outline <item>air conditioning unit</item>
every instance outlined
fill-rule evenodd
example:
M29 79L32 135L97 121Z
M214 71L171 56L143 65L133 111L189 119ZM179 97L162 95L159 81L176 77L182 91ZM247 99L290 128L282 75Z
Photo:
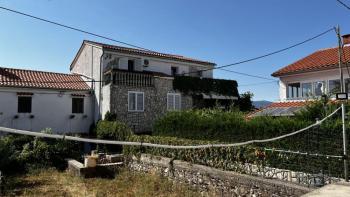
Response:
M143 65L144 67L148 67L149 65L149 60L148 59L144 59L143 61Z

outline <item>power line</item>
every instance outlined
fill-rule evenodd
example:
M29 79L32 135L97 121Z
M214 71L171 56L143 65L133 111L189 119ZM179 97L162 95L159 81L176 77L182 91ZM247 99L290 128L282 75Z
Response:
M115 42L119 43L136 48L148 51L153 51L149 49L148 49L135 45L108 37L94 33L74 27L63 24L39 17L25 13L19 11L4 7L0 6L0 10L1 9L24 16L28 17L48 23L52 24L69 29L101 38ZM308 39L304 41L283 49L276 51L260 56L246 60L226 65L214 68L202 70L200 71L206 71L210 70L219 69L224 71L242 75L258 78L268 80L274 80L272 79L263 77L240 72L223 69L222 68L240 64L252 61L272 55L289 49L297 46L312 40L321 36L327 33L333 29L334 28L332 28L320 34ZM188 73L183 73L186 74L194 73L195 72L190 72Z
M257 78L268 80L273 81L279 81L277 80L261 76L249 74L236 71L224 69L220 69L218 70L222 70L224 71L233 73L241 75L246 76Z
M336 0L336 1L346 8L350 10L350 7L346 4L340 0Z
M238 87L242 87L253 86L263 85L273 83L277 83L275 84L279 85L277 84L278 80L269 82L253 83L249 84L238 85Z
M321 33L314 36L303 41L292 45L279 50L268 53L260 56L237 62L221 66L217 67L210 68L208 69L200 70L201 72L203 71L207 71L212 70L219 69L232 66L241 64L253 61L267 57L281 52L285 51L303 44L313 40L326 34L335 29L334 28L334 27L331 28ZM199 71L192 71L194 72L182 73L185 74L197 73Z
M148 51L152 51L152 50L141 47L118 40L94 33L74 27L63 24L46 19L35 16L25 13L19 11L4 7L0 6L0 10L1 9L14 13L22 15L28 17L45 22L52 24L69 29L83 33L108 40L119 43L136 48ZM223 69L221 69L221 70L247 76L260 78L262 79L273 80L271 79L270 79L258 76L254 76L249 74L232 71Z
M8 8L0 6L0 9L4 10L24 16L32 18L38 20L48 23L52 24L69 29L83 33L97 37L122 44L136 48L148 51L153 51L142 47L118 40L108 37L94 33L84 30L74 27L70 26L60 23L56 22L46 19L35 16L18 11Z

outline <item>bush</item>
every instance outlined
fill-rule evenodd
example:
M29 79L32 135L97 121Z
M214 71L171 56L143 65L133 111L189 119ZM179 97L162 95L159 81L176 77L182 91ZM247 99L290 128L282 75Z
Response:
M122 141L126 140L132 133L131 129L125 124L121 122L113 121L99 121L97 124L96 132L97 138L101 139L105 139Z
M168 113L156 121L153 130L154 135L166 136L179 137L191 139L206 140L238 141L240 137L240 132L245 130L245 122L243 114L239 112L228 111L224 111L216 109L211 110L207 109L205 110L174 111Z
M102 139L112 140L123 141L127 140L127 139L132 133L131 129L125 124L121 122L117 121L106 121L105 120L97 122L96 133L97 138ZM113 145L100 145L96 148L105 152L118 152L121 150L121 146Z
M66 163L65 159L68 158L79 159L81 155L82 145L76 142L42 138L25 136L15 135L7 135L0 138L0 169L3 173L7 174L18 173L22 172L30 168L51 167L55 167L58 169L63 169L66 167ZM45 132L50 132L46 130Z
M312 123L311 121L306 121L283 117L278 118L268 117L257 117L250 120L246 120L243 113L235 111L224 111L215 109L213 110L199 110L181 111L169 112L155 122L153 135L164 136L178 137L197 140L217 140L227 142L236 142L254 139L262 139L276 136L294 131L304 127Z
M341 159L333 158L325 158L312 155L303 155L277 152L273 151L265 151L263 147L259 147L258 144L253 144L248 146L212 148L198 149L171 149L135 146L125 146L123 150L124 155L134 156L138 156L142 153L150 154L156 156L168 157L173 159L186 161L194 164L198 164L226 170L235 171L241 173L249 173L247 166L248 163L257 165L260 169L265 166L275 167L281 169L287 169L295 171L300 171L312 173L318 173L321 171L328 173L328 175L338 176L342 174L343 167L343 163ZM189 145L210 144L219 143L216 141L207 141L183 139L172 137L150 136L136 136L134 135L129 137L129 141L170 145ZM293 138L290 144L297 142L298 139Z

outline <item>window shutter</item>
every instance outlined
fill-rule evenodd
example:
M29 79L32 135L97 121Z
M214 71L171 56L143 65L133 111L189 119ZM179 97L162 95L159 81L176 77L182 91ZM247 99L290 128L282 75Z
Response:
M172 94L168 94L167 97L167 109L169 110L173 110L174 108L174 95Z
M174 101L175 106L174 107L175 110L180 110L181 108L181 96L179 94L175 94L174 97L175 100Z
M144 94L142 93L138 93L137 96L137 110L139 111L143 111L144 109Z
M136 94L134 93L129 93L128 100L129 98L128 102L129 110L136 110Z

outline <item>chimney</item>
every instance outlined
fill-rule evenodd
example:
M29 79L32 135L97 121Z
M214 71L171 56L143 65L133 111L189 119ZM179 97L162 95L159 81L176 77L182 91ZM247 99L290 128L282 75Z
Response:
M342 36L343 40L343 45L349 45L350 43L350 34L347 34Z

